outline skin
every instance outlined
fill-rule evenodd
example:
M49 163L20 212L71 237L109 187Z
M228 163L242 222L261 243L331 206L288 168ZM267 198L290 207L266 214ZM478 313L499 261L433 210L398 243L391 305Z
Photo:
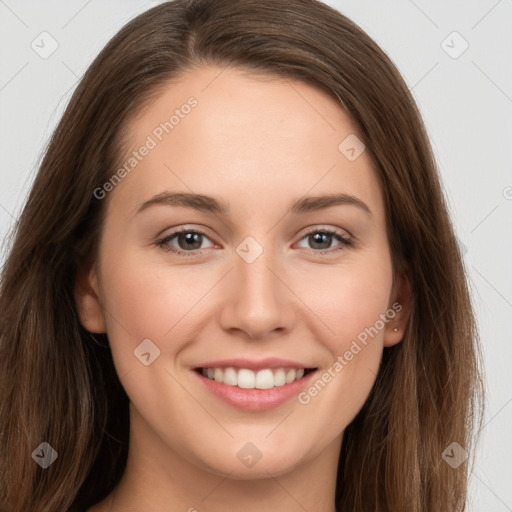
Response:
M126 127L131 152L141 146L154 129L193 95L199 103L106 197L108 204L97 261L90 269L83 269L77 280L76 299L81 321L90 332L108 332L117 373L131 401L129 458L125 474L113 493L89 511L222 511L235 502L238 510L334 511L335 475L344 430L363 405L375 381L383 349L400 343L407 320L411 289L404 275L393 272L385 224L385 209L382 191L367 151L351 162L337 148L348 135L360 133L350 117L326 94L302 82L258 76L235 68L198 67L168 87ZM397 301L403 307L333 379L305 406L296 397L273 409L260 412L243 411L221 401L204 388L191 368L208 361L236 357L259 359L272 356L291 359L325 373L363 330L373 325ZM229 214L221 215L186 207L159 205L135 214L141 204L164 191L202 194L224 200L230 207ZM289 205L298 198L335 193L350 194L366 204L372 214L347 203L307 213L285 213ZM200 254L184 257L164 250L156 242L180 226L204 232ZM151 339L161 354L150 366L144 366L133 354L143 339ZM249 235L264 249L262 254L250 264L237 253L237 246ZM252 442L263 456L252 468L242 464L236 453L248 442ZM346 248L335 235L317 243L308 236L307 228L334 229L353 243ZM176 237L166 245L186 252L187 246Z

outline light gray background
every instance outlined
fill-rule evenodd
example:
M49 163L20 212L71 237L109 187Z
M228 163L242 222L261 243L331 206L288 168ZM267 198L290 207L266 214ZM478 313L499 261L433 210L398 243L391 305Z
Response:
M436 154L457 234L464 251L481 332L488 392L486 417L471 484L471 512L512 512L512 388L511 384L512 342L509 323L512 318L512 229L512 0L380 0L332 0L327 2L349 16L373 37L395 62L413 92L424 117ZM120 27L137 14L159 3L129 0L48 0L44 1L0 0L0 239L4 238L21 210L44 147L80 77L96 55ZM40 34L46 31L58 42L58 49L45 60L30 47L33 41L42 47ZM465 52L453 59L464 48L465 40L469 46ZM50 40L46 38L45 49L49 48Z

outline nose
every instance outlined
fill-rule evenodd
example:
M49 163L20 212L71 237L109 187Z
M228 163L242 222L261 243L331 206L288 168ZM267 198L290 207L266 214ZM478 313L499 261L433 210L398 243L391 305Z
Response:
M283 333L291 329L296 319L296 309L293 292L286 286L286 277L282 269L275 261L271 261L265 251L256 260L249 263L235 253L234 258L234 267L229 273L224 283L225 300L223 300L220 321L222 328L226 331L241 334L248 340L263 340Z

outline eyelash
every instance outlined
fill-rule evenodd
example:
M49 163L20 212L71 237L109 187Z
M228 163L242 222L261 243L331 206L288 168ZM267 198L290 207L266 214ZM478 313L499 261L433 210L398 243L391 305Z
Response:
M171 247L171 246L167 243L181 233L190 233L202 235L209 239L208 235L204 232L187 228L181 228L164 237L156 242L156 245L165 251L173 253L179 256L198 256L202 251L200 248L192 251L185 251ZM340 244L333 249L320 250L314 249L309 249L313 252L323 254L327 253L331 254L351 247L353 243L352 240L341 235L338 231L327 228L322 229L316 228L312 228L299 240L302 240L312 234L319 233L333 235L340 241Z

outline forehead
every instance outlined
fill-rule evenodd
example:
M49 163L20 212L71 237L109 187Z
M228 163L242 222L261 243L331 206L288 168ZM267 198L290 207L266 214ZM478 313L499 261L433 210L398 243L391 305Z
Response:
M307 193L342 192L357 195L383 212L382 197L376 174L366 150L356 160L347 158L346 148L361 139L357 126L337 101L317 88L300 81L253 73L235 68L201 67L188 72L159 90L157 95L126 126L127 151L123 163L136 151L144 146L151 147L116 189L114 196L124 189L126 198L136 202L168 189L226 197L229 202L239 199L247 205L248 200L256 209L269 198L276 199L287 196L297 198Z

